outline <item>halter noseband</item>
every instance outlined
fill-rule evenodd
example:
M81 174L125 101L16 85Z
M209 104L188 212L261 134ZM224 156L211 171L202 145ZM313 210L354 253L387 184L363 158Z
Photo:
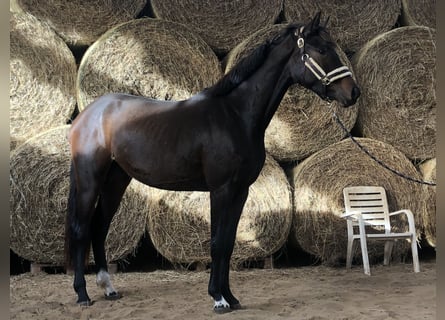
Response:
M304 52L305 41L302 34L304 27L303 25L295 34L298 36L297 45L299 49L303 52L301 58L305 65L312 73L317 79L321 81L324 86L327 86L336 81L340 79L348 76L352 76L352 73L347 66L342 66L335 69L327 73L323 69L314 59Z

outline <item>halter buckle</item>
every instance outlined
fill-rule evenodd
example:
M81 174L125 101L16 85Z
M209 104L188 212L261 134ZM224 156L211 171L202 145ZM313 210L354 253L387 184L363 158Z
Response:
M323 77L321 80L322 84L326 86L330 85L331 84L331 80L327 77Z
M304 39L301 37L299 37L297 41L297 45L299 49L300 47L300 49L304 47L305 43Z

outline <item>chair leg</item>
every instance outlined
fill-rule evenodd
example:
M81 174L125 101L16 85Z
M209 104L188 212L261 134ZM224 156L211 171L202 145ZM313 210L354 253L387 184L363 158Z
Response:
M354 245L354 239L350 238L348 239L347 248L346 266L346 268L350 269L352 266L352 261Z
M420 267L418 255L417 242L415 236L412 237L411 242L412 256L413 262L414 272L420 272Z
M390 261L391 257L392 250L394 243L393 241L387 241L385 242L384 255L384 265L388 265Z
M366 239L361 239L361 246L363 265L364 269L364 273L368 275L371 275L367 249Z
M369 263L367 247L366 235L363 223L362 222L359 226L360 230L360 240L362 256L364 271L365 274L367 275L371 275L370 271L370 267Z

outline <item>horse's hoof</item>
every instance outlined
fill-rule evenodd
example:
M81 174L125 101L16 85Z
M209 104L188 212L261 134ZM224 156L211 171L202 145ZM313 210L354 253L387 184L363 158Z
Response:
M215 306L213 309L215 313L219 314L223 314L231 312L233 310L229 307L221 306Z
M231 305L230 304L230 309L235 310L240 310L245 308L239 303Z
M121 298L122 296L121 294L115 291L114 291L109 294L104 294L106 300L117 300Z
M77 301L77 305L83 307L88 307L92 305L93 305L94 302L88 299L89 300L81 301Z

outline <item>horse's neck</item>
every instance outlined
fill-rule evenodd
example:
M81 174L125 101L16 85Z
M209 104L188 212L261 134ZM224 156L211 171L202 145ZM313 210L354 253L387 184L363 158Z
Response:
M246 81L245 85L240 86L245 101L243 107L244 116L251 125L253 130L260 130L263 134L290 84L290 78L282 71L287 62L287 57L282 57L284 58L275 60L269 59Z
M266 106L264 110L263 121L263 130L265 131L277 109L283 98L287 90L292 83L290 75L282 68L282 72L280 74L270 97Z

